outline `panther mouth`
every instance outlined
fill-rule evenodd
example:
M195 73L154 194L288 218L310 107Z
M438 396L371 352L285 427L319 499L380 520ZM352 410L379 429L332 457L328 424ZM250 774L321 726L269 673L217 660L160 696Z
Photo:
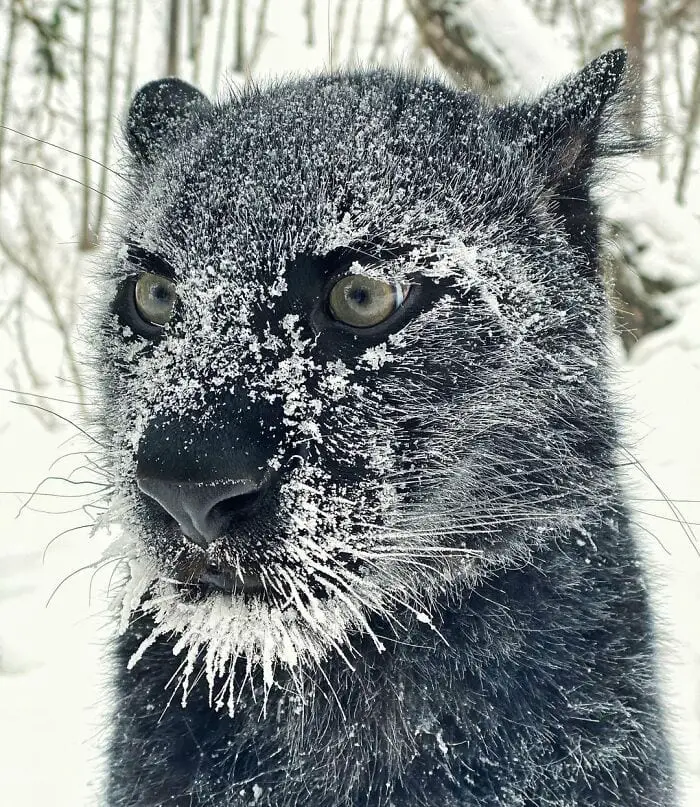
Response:
M246 597L255 597L266 598L266 589L260 577L254 574L239 574L229 571L207 569L201 574L193 585L205 594L221 592L234 596L239 595Z
M157 553L161 559L167 577L175 581L183 600L198 603L216 594L251 604L263 604L282 610L312 607L350 589L365 570L362 561L344 548L335 547L331 554L320 553L311 567L303 558L304 552L294 553L294 546L301 541L308 551L308 542L291 517L286 521L279 516L280 502L276 490L260 485L252 489L248 483L227 481L200 483L167 481L146 477L138 477L142 505L147 513ZM363 529L358 525L347 525L348 539L360 537Z
M189 543L181 548L174 559L167 563L168 571L167 576L177 583L186 600L193 601L201 600L212 594L223 594L233 598L241 597L247 600L255 598L271 603L271 593L263 581L261 574L257 569L245 569L230 565L221 558L213 558L200 548ZM184 538L183 534L176 529L173 536L175 540Z

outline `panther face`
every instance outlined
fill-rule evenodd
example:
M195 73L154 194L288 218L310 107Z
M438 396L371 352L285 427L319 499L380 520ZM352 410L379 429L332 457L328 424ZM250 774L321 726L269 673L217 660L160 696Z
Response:
M296 676L331 652L346 653L354 635L369 636L382 652L388 630L399 636L412 619L438 626L441 601L463 593L492 566L526 562L532 548L578 520L596 482L588 458L600 448L578 432L572 399L602 391L600 334L606 309L594 262L593 222L575 219L570 186L576 171L589 172L602 106L617 85L622 65L607 56L530 107L484 109L474 97L428 82L381 72L323 77L282 85L214 107L194 89L172 79L145 86L133 102L127 133L133 160L119 242L104 295L98 374L108 417L102 425L116 489L111 514L125 525L121 552L131 563L124 618L137 609L153 616L153 630L133 662L162 634L179 634L184 686L203 657L210 682L224 680L236 658L261 671L268 687L281 667ZM564 456L572 467L565 481L552 474ZM221 687L219 705L236 700L233 684ZM562 99L578 91L569 108Z

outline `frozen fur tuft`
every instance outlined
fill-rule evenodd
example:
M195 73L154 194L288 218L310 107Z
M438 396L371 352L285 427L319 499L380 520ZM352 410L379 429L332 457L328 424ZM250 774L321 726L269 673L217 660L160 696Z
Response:
M617 471L619 444L608 386L608 315L598 263L597 218L589 193L596 158L623 150L611 140L625 54L612 51L533 103L494 108L432 80L380 71L325 75L252 90L218 107L177 79L151 83L134 100L127 126L131 170L119 243L108 271L99 334L100 419L116 491L109 518L123 524L125 537L117 550L130 566L124 590L108 805L244 805L338 807L671 807L675 802L655 682L651 618ZM212 484L234 486L254 476L267 491L252 516L216 515L225 526L205 546L145 492L148 479L205 495ZM358 330L335 320L327 302L333 284L347 274L369 275L404 289L405 300L383 324ZM134 301L135 282L146 272L171 279L178 293L173 317L163 328L139 322ZM255 593L230 593L200 584L205 580L260 581Z

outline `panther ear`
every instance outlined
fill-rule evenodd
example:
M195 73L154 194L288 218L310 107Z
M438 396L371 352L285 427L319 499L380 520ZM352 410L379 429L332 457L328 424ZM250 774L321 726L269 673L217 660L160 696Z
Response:
M211 118L213 107L209 100L195 87L177 78L166 78L153 81L143 86L136 94L132 102L127 118L126 135L128 146L133 155L144 162L150 162L171 145L186 131L190 130L198 123Z
M597 58L581 70L546 92L532 103L508 105L495 110L496 122L504 138L514 146L534 169L539 198L562 224L572 243L586 259L581 265L581 270L599 276L598 261L598 217L591 195L592 170L596 160L603 157L637 151L644 143L629 136L620 124L623 103L626 54L623 50L613 50Z
M604 54L591 62L578 73L571 76L548 91L531 105L521 110L522 132L527 148L534 151L536 160L544 171L546 184L550 192L569 192L572 186L585 185L590 168L597 157L634 150L638 147L626 135L613 140L618 131L608 131L611 127L604 125L611 120L610 109L616 108L615 101L621 90L627 58L624 50L618 49Z

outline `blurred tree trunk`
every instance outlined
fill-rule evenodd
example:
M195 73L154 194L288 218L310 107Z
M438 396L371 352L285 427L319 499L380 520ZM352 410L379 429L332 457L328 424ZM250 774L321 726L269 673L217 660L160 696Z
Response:
M219 85L223 64L223 55L226 36L227 19L229 6L229 0L221 0L219 12L219 18L217 28L215 50L212 85L212 94L216 95Z
M688 181L690 177L692 160L696 145L696 139L700 122L700 19L698 20L697 45L695 63L695 72L688 107L686 128L683 137L683 144L680 168L677 181L676 200L679 204L684 204L685 200Z
M361 36L361 32L363 15L363 0L357 0L355 12L355 16L352 28L351 39L351 54L358 54L355 58L359 58L358 50Z
M127 73L124 92L125 104L124 115L125 117L131 102L134 89L136 72L138 60L142 12L142 0L137 0L133 3L132 16L132 20L129 43Z
M79 248L85 250L92 248L95 244L90 227L91 178L90 161L90 62L90 47L92 38L91 21L91 0L84 0L81 54L81 142L82 164L82 197Z
M246 66L248 71L252 72L256 66L265 43L266 33L266 25L269 2L269 0L260 0L257 17L253 42L247 62Z
M379 20L377 25L373 47L370 57L370 62L373 63L377 61L379 52L386 44L388 31L389 13L389 0L381 0L382 4L380 10Z
M2 82L0 89L0 192L2 188L3 156L5 135L5 127L9 105L11 84L12 71L14 66L13 57L17 24L17 16L15 8L15 0L11 0L10 11L9 9L10 19L7 34Z
M111 0L110 19L109 52L106 77L104 124L102 144L99 190L94 228L94 241L98 243L105 211L105 204L107 197L110 170L108 166L109 160L114 118L115 85L118 35L121 12L119 0Z
M632 91L628 103L629 125L631 134L637 137L642 136L644 121L644 98L645 64L645 21L644 0L624 0L624 41L628 52L629 74Z
M176 76L179 72L179 53L180 31L180 0L170 0L169 19L167 35L167 52L166 75L171 76Z
M194 0L189 0L187 12L188 55L193 66L192 79L195 84L200 84L201 64L201 47L202 41L204 20L208 10L205 3Z
M332 38L331 43L331 51L330 56L331 66L332 68L339 53L341 37L343 32L345 21L345 17L347 9L347 0L337 0Z
M245 0L237 0L235 42L234 70L243 73L246 67L245 38L245 27L246 5Z
M315 45L315 0L305 0L304 14L306 19L306 42L307 46L311 47Z

